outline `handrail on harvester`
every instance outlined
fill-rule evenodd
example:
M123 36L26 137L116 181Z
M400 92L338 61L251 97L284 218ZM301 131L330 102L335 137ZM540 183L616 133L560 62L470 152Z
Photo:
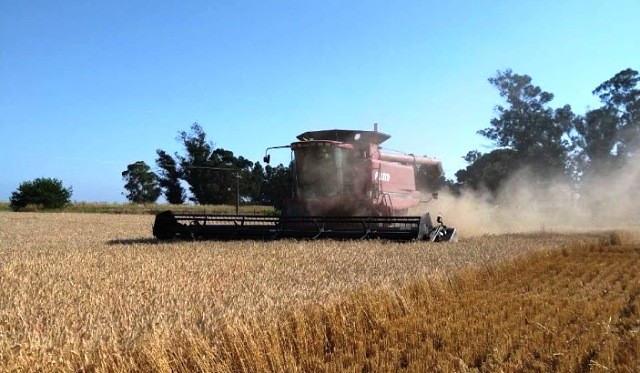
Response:
M416 156L412 154L396 154L390 153L380 152L379 160L394 162L410 164L426 165L429 166L437 167L440 173L443 173L442 165L441 161L437 159L428 157Z

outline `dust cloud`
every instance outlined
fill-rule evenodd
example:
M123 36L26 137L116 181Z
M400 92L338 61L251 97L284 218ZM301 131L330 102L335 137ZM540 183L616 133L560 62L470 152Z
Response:
M438 199L419 207L424 211L428 211L434 216L441 213L446 225L457 228L461 236L502 233L579 230L583 231L609 229L638 229L640 225L640 152L635 157L631 157L623 166L617 169L610 169L597 175L585 176L578 187L564 180L552 179L543 183L536 181L529 169L521 169L513 175L493 197L488 191L472 192L468 191L457 197L445 192L441 192Z

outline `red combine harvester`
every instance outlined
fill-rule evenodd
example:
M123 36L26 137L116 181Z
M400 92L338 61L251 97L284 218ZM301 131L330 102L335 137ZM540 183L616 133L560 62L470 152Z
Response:
M446 241L456 241L456 229L444 226L439 215L434 226L428 213L417 216L408 216L409 209L416 208L424 200L422 194L416 190L414 166L419 165L436 168L441 174L442 170L440 161L432 158L381 152L379 146L391 136L378 132L377 128L373 131L345 130L329 130L305 132L297 137L298 141L286 146L268 148L264 160L267 164L270 159L269 150L277 148L290 148L294 156L292 175L293 187L292 197L286 201L282 217L241 215L180 214L167 211L157 214L152 233L159 239L169 239L177 237L195 239L221 239L334 238L338 239L375 238L403 241L411 240Z

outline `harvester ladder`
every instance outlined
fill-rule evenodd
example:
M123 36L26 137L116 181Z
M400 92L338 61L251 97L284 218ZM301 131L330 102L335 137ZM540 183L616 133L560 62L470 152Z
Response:
M381 170L381 165L379 165L376 172L375 173L376 176L373 181L373 198L375 201L379 201L382 193L382 189L380 180Z
M383 205L388 211L390 216L393 215L393 206L391 197L389 193L384 193L384 192L379 196L381 196L379 204Z
M373 183L374 199L377 205L381 205L385 207L389 213L389 215L393 215L393 206L391 197L389 193L384 192L380 178L382 174L382 166L383 165L379 164L377 169L376 176Z

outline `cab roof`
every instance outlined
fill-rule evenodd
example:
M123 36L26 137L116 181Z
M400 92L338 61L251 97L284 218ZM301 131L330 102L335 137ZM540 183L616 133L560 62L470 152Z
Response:
M354 130L347 130L334 129L330 130L309 131L296 136L299 141L324 140L337 141L352 144L372 143L378 145L390 138L392 136L376 131Z

